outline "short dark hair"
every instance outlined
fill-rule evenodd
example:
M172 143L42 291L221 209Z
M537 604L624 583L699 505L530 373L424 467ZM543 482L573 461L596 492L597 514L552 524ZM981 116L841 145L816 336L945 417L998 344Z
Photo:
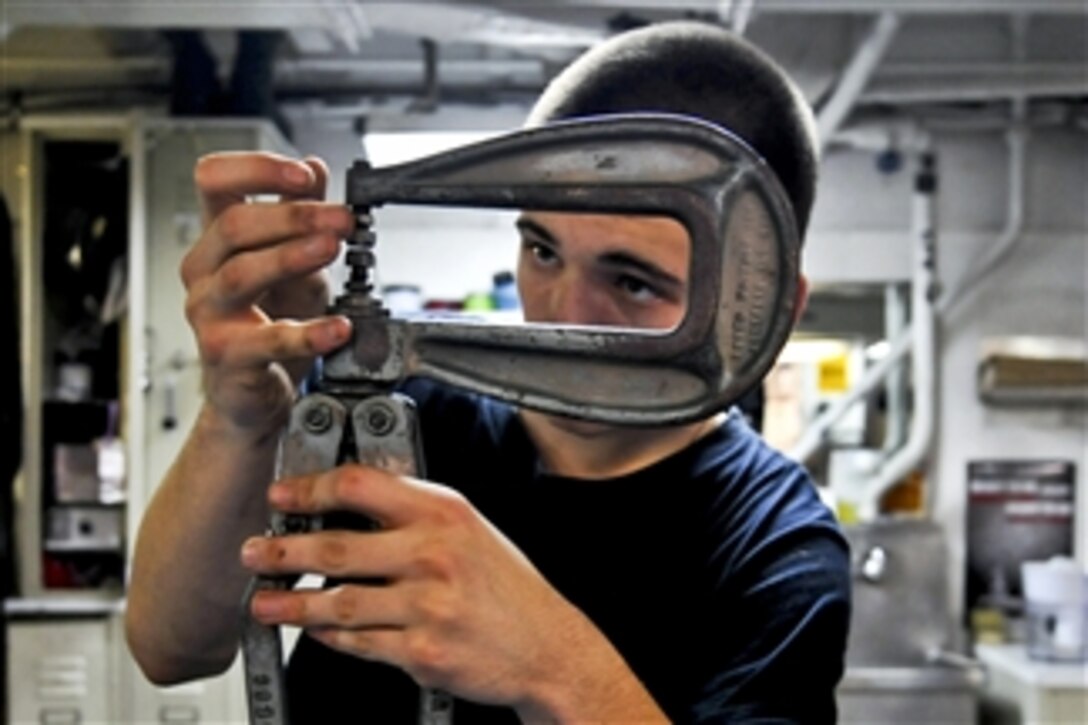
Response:
M818 161L815 123L809 105L781 67L765 53L736 34L711 24L689 21L663 22L619 34L590 49L559 73L547 87L529 115L529 126L556 120L628 112L663 112L694 116L717 125L740 137L766 161L776 174L792 204L800 238L804 237L815 193Z

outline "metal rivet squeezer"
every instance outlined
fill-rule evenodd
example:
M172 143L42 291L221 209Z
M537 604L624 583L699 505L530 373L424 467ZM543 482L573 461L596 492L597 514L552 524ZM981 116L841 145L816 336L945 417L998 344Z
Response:
M396 389L405 378L419 375L544 412L623 425L661 425L694 421L722 410L765 374L790 332L796 295L799 244L791 207L773 172L746 144L714 126L678 115L637 114L567 121L521 131L404 164L378 169L359 161L347 173L346 197L357 218L357 229L348 243L349 282L330 310L352 319L353 341L325 357L316 390L298 399L281 440L278 476L299 476L353 461L418 477L425 477L413 403ZM691 249L686 317L669 331L530 324L499 325L449 318L400 319L391 317L372 292L369 274L374 262L371 208L389 203L662 216L673 217L687 229ZM245 617L242 639L250 722L259 725L288 723L280 631ZM452 697L440 691L423 690L419 722L434 725L452 722ZM277 536L320 529L320 517L275 515L268 535ZM255 578L250 590L287 588L290 578Z

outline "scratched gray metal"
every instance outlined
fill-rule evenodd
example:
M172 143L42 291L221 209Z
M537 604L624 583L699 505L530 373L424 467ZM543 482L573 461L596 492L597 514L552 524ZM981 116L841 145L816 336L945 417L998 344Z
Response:
M352 410L352 422L358 462L380 468L402 476L425 477L425 472L418 424L413 400L397 392L386 395L374 395L359 402ZM421 693L419 708L419 725L451 725L453 716L453 699L449 694L439 690L424 688Z
M334 355L326 373L331 380L346 380L374 374L391 381L418 374L544 411L615 423L653 425L693 421L726 407L766 373L790 332L795 304L799 248L792 210L774 174L743 142L713 126L687 117L640 115L563 123L520 132L418 161L382 169L357 166L348 173L348 203L365 210L386 203L424 204L668 215L685 225L692 243L686 318L671 332L550 325L482 325L448 320L376 320L367 316L352 317L361 333L351 347Z
M251 725L288 725L288 715L283 665L283 655L279 627L259 623L249 615L249 603L256 592L262 590L283 590L289 587L291 579L283 577L256 577L251 583L243 600L244 604L241 644L244 661L248 711ZM328 470L335 467L348 411L343 403L332 396L314 394L301 398L293 407L287 429L282 436L278 460L278 478ZM278 536L320 529L320 517L285 516L277 512L273 514L269 535Z

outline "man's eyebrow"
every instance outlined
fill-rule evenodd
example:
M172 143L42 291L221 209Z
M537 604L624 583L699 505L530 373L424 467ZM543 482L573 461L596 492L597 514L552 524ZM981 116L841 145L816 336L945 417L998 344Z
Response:
M523 232L527 232L537 237L554 245L558 245L559 241L548 229L539 223L526 217L519 217L516 221L516 227Z
M603 262L610 265L634 268L657 283L677 290L684 288L684 282L679 278L657 266L638 257L625 252L611 252L606 254L601 258Z

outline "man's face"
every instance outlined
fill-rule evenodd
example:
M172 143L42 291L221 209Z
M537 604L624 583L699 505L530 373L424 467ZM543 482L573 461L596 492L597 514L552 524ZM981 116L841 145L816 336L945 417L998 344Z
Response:
M674 328L683 318L686 307L690 245L687 232L679 222L668 218L546 212L525 212L517 222L521 240L517 279L525 320L532 322L663 329Z

